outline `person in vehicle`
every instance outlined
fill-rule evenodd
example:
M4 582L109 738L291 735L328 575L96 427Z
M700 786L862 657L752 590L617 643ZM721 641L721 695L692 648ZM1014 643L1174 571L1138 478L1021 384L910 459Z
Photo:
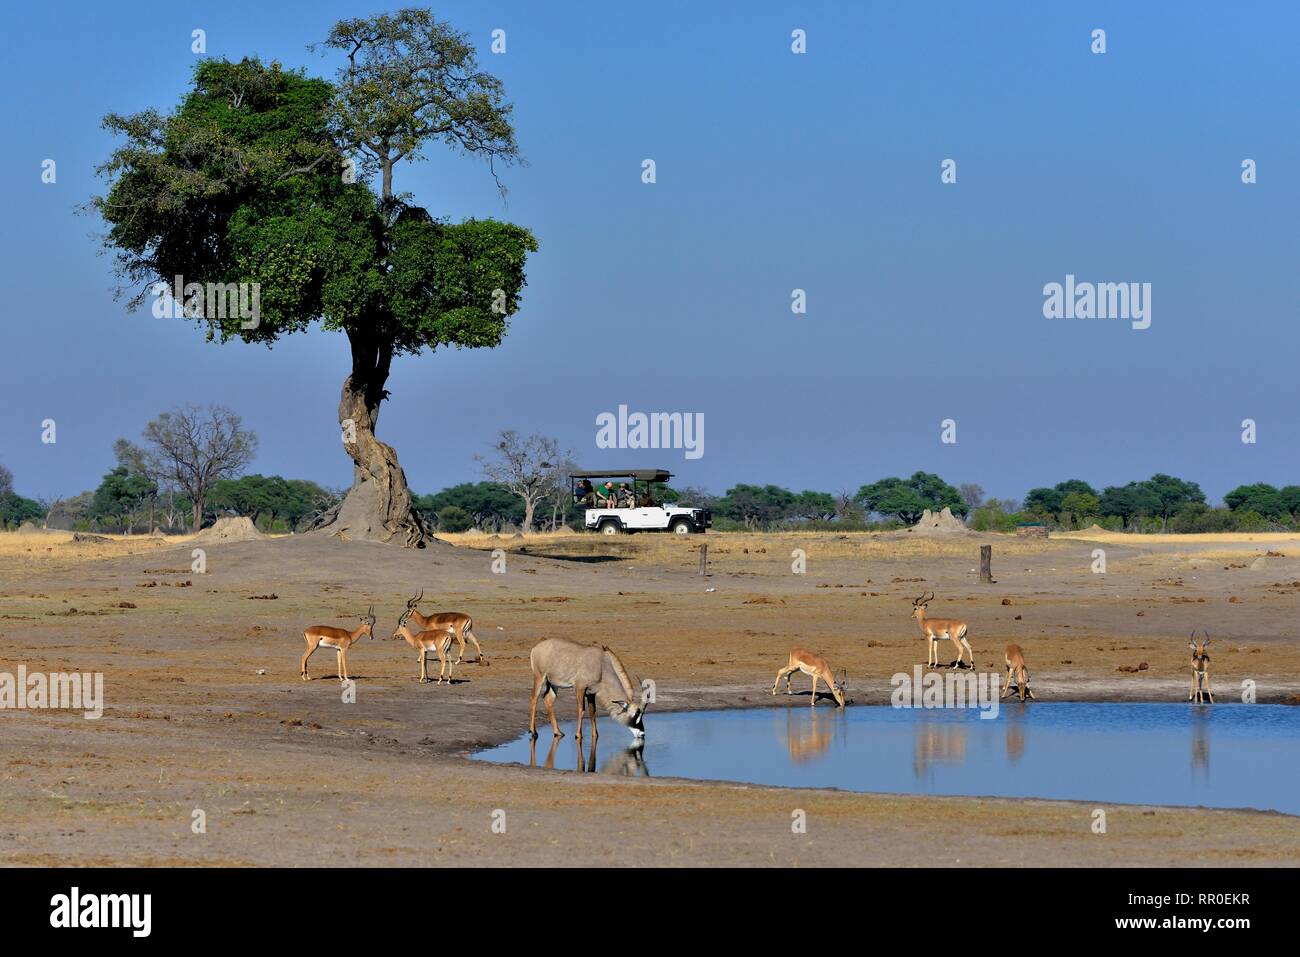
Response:
M630 508L634 507L634 497L632 492L626 483L620 483L618 491L618 507L623 508Z
M607 480L596 488L596 493L597 499L601 507L613 508L616 507L615 495L616 495L615 489L611 482Z
M595 507L596 503L596 493L589 479L584 478L575 491L575 500L586 507Z

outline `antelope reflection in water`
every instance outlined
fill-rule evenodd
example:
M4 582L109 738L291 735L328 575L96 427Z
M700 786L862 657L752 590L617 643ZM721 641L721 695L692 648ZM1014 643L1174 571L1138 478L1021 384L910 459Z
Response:
M1006 720L1005 746L1008 763L1018 763L1025 753L1025 726L1023 721L1017 720Z
M786 709L786 742L790 761L794 764L802 764L822 756L828 751L832 738L833 722L838 715L827 718L813 711L806 715L796 716L792 709Z
M635 777L649 777L650 773L644 759L644 747L641 742L628 748L615 750L600 769L601 773ZM576 771L580 773L595 773L597 769L597 739L593 736L585 755L582 743L575 739ZM554 770L557 752L562 738L553 737L547 751L543 766L547 770ZM529 767L537 768L536 739L529 739Z
M967 730L959 724L921 720L916 727L913 754L913 769L916 777L923 778L933 765L943 763L958 764L965 762L967 747Z
M1191 769L1194 776L1198 771L1202 772L1202 777L1209 779L1210 745L1207 712L1199 710L1193 712L1191 744Z

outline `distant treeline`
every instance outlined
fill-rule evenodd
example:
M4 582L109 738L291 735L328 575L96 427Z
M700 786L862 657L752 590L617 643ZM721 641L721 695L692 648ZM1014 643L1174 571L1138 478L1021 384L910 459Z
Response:
M855 492L795 491L772 485L737 484L719 496L694 488L661 488L660 500L711 508L716 530L857 530L898 528L914 524L925 510L949 509L976 530L1009 531L1023 523L1042 523L1056 529L1080 529L1096 524L1108 529L1141 532L1287 531L1300 529L1300 484L1279 488L1263 483L1238 486L1224 496L1224 507L1210 507L1197 483L1164 474L1100 490L1077 478L1027 492L1023 501L990 499L975 483L953 486L934 473L917 472L907 478L888 477L861 487ZM175 489L162 490L144 474L121 464L106 474L97 489L66 500L29 499L15 493L11 474L0 464L0 524L11 529L24 522L76 530L131 532L158 528L172 532L191 531L193 502ZM253 474L214 482L202 507L204 524L226 515L248 516L264 531L301 530L342 495L311 481ZM499 483L484 481L455 485L434 494L416 496L415 507L440 532L459 532L477 528L489 532L520 529L526 512L521 497ZM582 527L582 510L573 504L566 482L558 482L535 510L535 528Z
M914 524L926 509L937 512L946 507L976 530L1010 531L1020 524L1040 523L1056 529L1081 529L1095 524L1113 530L1140 532L1286 531L1300 529L1300 485L1278 489L1262 483L1237 487L1225 495L1225 507L1211 508L1197 483L1164 474L1100 490L1077 478L1027 492L1023 502L986 498L981 487L970 483L954 486L933 473L917 472L908 478L889 477L861 487L855 492L794 491L774 485L737 484L720 497L695 488L663 489L662 500L711 508L716 530L858 530L899 528ZM417 499L417 507L440 531L455 532L476 528L491 531L520 527L524 512L520 499L499 483L481 482L461 484ZM547 515L540 509L535 524L543 529L565 524L581 529L582 513L568 502L568 488L561 485Z
M156 529L180 534L193 530L193 502L189 496L173 489L161 490L142 473L120 466L107 473L96 489L62 500L33 500L0 488L0 523L11 529L29 521L41 526L71 530L131 533ZM224 516L248 516L265 532L285 532L299 529L339 500L339 494L311 481L253 474L214 482L202 509L204 525Z

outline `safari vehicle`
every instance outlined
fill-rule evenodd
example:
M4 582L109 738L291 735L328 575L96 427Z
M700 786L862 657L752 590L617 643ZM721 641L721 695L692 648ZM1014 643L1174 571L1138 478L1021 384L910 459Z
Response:
M711 511L706 508L685 507L660 501L655 489L673 478L669 472L659 469L627 469L623 470L577 471L570 474L569 480L576 505L586 505L585 528L608 535L646 531L668 531L678 534L703 533L712 523ZM632 493L632 503L618 502L615 506L602 502L597 490L607 484L616 490L625 483ZM590 483L593 491L588 494L583 480Z

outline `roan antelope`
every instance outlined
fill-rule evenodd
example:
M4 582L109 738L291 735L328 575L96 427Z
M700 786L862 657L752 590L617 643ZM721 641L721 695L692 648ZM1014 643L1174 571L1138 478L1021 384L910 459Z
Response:
M339 681L346 682L349 678L347 671L347 652L350 646L364 635L373 640L373 627L376 620L373 614L373 604L366 615L360 618L361 627L353 631L349 631L336 627L319 625L310 627L304 631L307 649L301 660L300 672L302 680L310 680L307 669L308 660L318 648L328 648L336 650Z
M1009 644L1005 650L1004 659L1007 671L1005 684L1000 697L1005 698L1010 692L1011 682L1014 675L1019 694L1021 700L1034 699L1034 695L1028 687L1028 674L1022 650L1018 644Z
M812 694L810 704L815 706L817 698L817 685L819 680L824 681L827 685L838 706L845 707L845 697L842 685L835 682L833 672L825 659L803 648L795 648L790 653L787 665L778 672L771 691L774 696L783 676L786 683L786 695L791 694L790 681L791 676L796 670L812 677Z
M1204 631L1205 637L1200 643L1195 638L1195 629L1189 636L1189 647L1192 653L1191 658L1191 687L1189 692L1188 701L1194 700L1198 703L1204 703L1204 696L1208 695L1210 703L1214 703L1208 675L1208 666L1210 659L1208 652L1210 641L1209 631Z
M423 597L423 588L420 593L406 602L406 610L399 620L398 628L409 623L415 625L415 631L443 630L451 634L458 644L458 656L453 664L458 664L462 662L467 640L473 644L478 656L475 662L487 667L491 664L486 658L472 630L472 620L470 616L458 612L442 613L426 616L419 612L417 606Z
M537 737L536 722L538 697L543 696L554 737L563 736L553 710L557 690L574 688L577 705L577 739L581 741L584 713L589 717L593 741L597 737L596 706L604 707L611 717L629 728L637 738L644 737L643 717L648 704L644 695L638 700L637 689L616 654L606 646L581 644L564 639L554 638L541 641L529 652L533 678L529 729L532 739Z
M938 667L938 640L944 636L951 640L958 652L958 658L949 666L955 668L962 667L963 650L970 658L970 667L974 669L973 652L966 636L968 625L965 621L950 619L926 618L926 606L935 597L933 591L927 599L924 594L913 601L912 617L917 620L924 637L928 640L929 650L927 665Z
M444 629L429 629L416 632L412 630L410 624L400 623L390 638L394 640L401 638L417 650L420 667L420 683L427 683L431 680L427 673L427 656L431 651L435 653L440 663L440 672L436 683L441 684L445 673L448 685L452 683L451 670L454 670L454 663L448 668L448 653L454 636Z

